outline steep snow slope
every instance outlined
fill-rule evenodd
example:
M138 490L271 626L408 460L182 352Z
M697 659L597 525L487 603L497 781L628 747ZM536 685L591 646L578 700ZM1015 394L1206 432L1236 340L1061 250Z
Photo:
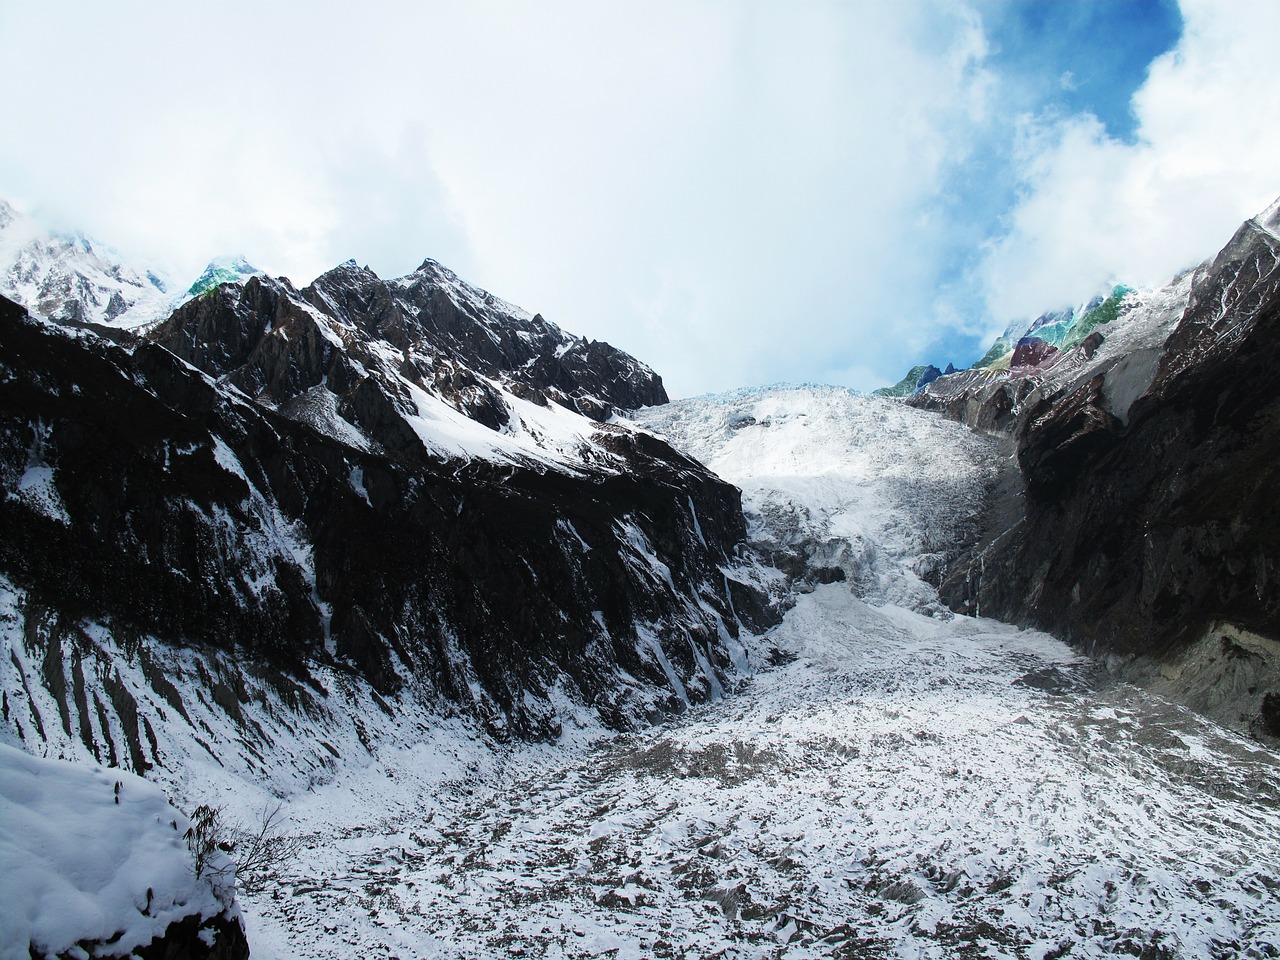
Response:
M947 615L934 593L951 560L977 535L975 522L995 475L996 443L954 423L896 403L838 388L805 386L754 389L672 403L634 413L635 422L658 433L742 489L750 542L773 564L806 583L840 578L862 598Z

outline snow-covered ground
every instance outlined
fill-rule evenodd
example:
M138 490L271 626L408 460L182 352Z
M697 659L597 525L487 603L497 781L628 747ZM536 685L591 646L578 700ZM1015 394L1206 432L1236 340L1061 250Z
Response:
M224 913L234 918L234 867L217 849L198 876L183 836L191 823L171 805L160 788L130 773L34 757L0 743L0 920L0 959L21 960L39 956L88 956L80 942L123 956L164 934L169 925L190 917L205 921Z
M1280 953L1280 756L1133 688L1111 684L1058 640L995 622L943 615L922 576L969 530L995 466L993 445L933 415L827 387L705 397L646 412L642 421L743 487L753 541L764 550L790 546L805 552L810 569L839 566L847 580L822 585L801 579L799 601L779 627L753 643L754 677L726 697L651 731L594 740L580 727L572 744L509 748L459 740L424 743L293 799L288 810L307 848L277 888L243 899L256 957L1027 957L1269 957Z
M839 583L806 594L769 639L782 665L763 671L741 693L655 730L605 740L592 748L524 748L490 756L467 775L421 791L409 756L390 784L325 788L292 809L309 849L280 888L244 901L257 957L913 957L1272 956L1280 937L1280 757L1135 689L1097 685L1089 665L1049 636L962 617L944 622L895 607L870 607ZM405 800L387 805L386 791L402 790Z

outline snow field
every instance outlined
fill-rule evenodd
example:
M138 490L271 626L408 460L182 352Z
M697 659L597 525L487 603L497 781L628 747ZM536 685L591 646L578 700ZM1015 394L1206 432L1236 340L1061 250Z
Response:
M833 583L806 595L769 640L796 660L760 674L744 692L652 731L605 740L592 749L523 748L504 755L489 775L442 788L421 810L312 834L307 863L280 891L246 902L257 956L398 957L821 957L1053 956L1161 955L1195 957L1264 956L1280 935L1280 858L1275 843L1280 787L1276 756L1133 688L1099 686L1088 663L1048 636L964 617L944 623L897 607L872 608Z

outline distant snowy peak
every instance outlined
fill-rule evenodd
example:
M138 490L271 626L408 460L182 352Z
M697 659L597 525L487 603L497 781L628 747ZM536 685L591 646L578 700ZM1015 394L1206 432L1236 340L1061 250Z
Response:
M1025 318L1011 323L969 370L1016 378L1042 373L1070 357L1082 354L1088 359L1105 338L1101 328L1138 307L1149 297L1149 291L1142 291L1120 284L1095 295L1083 304L1049 310L1029 322ZM874 390L877 396L908 397L921 393L938 379L958 373L950 363L944 371L933 365L923 364L914 367L895 385Z
M0 199L0 292L37 314L61 323L89 323L140 331L160 323L181 304L226 283L241 284L264 272L240 256L225 256L211 260L199 277L183 292L153 266L129 262L114 249L79 232L66 234L48 231Z
M1253 258L1259 271L1280 248L1280 197L1259 214L1243 223L1223 250L1158 289L1137 289L1120 283L1096 294L1083 304L1048 310L1032 321L1014 321L971 368L953 375L929 376L937 368L925 365L914 367L898 384L875 391L879 396L921 396L928 406L929 394L943 403L998 382L1032 379L1066 383L1075 381L1083 372L1097 368L1116 357L1161 348L1183 316L1199 312L1196 306L1207 297L1225 296L1215 313L1220 321L1229 317L1234 324L1244 314L1233 308L1242 288L1219 289L1214 279L1226 273L1235 278L1231 264Z
M251 264L241 256L226 256L211 260L202 273L186 291L186 300L197 297L224 283L245 283L250 277L266 275L263 271Z
M944 370L932 365L918 365L910 369L904 377L896 384L890 387L884 387L873 391L874 396L891 397L907 397L922 389L930 383L942 376L949 375L956 372L954 365L949 362Z
M0 199L0 291L36 313L61 322L108 324L121 327L143 326L168 313L172 301L166 280L154 270L129 264L115 251L82 234L60 234L48 232Z

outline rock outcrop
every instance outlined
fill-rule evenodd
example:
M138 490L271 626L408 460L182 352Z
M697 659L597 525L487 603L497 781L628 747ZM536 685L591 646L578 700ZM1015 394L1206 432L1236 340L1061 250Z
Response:
M1269 736L1280 736L1280 513L1276 505L1280 479L1280 206L1243 225L1220 255L1147 300L1148 308L1111 324L1121 349L1084 339L1047 374L1019 378L969 372L934 383L912 402L1012 438L1018 474L1007 481L1018 508L1003 503L986 541L943 587L943 597L957 609L1043 627L1107 658L1120 669L1232 724Z

